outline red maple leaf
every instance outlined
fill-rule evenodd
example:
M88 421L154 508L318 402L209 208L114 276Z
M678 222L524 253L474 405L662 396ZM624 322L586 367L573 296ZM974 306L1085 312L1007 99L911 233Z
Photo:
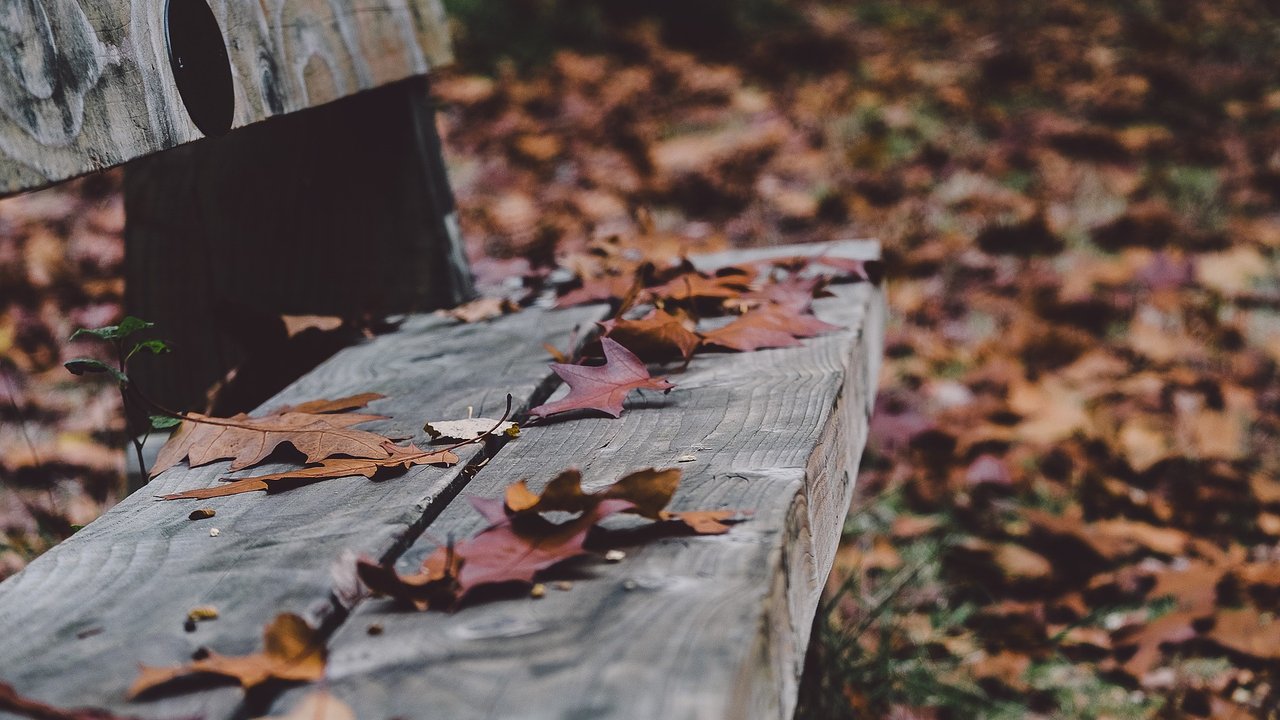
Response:
M615 341L607 337L600 340L606 363L600 366L591 366L551 363L550 368L568 384L570 391L563 399L535 407L528 412L534 417L542 417L572 410L595 410L617 418L622 414L624 398L633 390L641 388L668 391L675 386L663 378L652 378L640 358Z

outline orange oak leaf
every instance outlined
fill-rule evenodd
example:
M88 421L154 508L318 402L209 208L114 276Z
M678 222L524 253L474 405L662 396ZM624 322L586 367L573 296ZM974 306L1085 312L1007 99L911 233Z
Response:
M677 276L663 284L646 290L647 296L673 301L685 301L695 299L724 299L733 298L751 289L748 277L736 272L720 276L711 276L695 271L690 271Z
M401 446L387 441L382 445L388 454L387 458L329 458L316 465L245 478L222 478L226 484L165 495L159 499L166 500L193 499L206 499L257 491L271 491L272 485L290 481L297 483L361 475L372 480L378 473L389 470L406 469L414 465L435 464L451 466L459 462L459 456L447 449L424 451L413 445Z
M679 469L658 470L650 468L630 473L598 493L585 493L581 486L582 475L578 469L566 469L550 481L541 493L534 493L528 487L527 481L523 479L509 486L503 495L506 510L515 515L557 511L576 513L583 512L606 500L627 500L632 506L630 511L648 518L658 519L678 487L682 473Z
M601 323L605 335L616 340L644 360L659 361L678 356L687 360L700 344L700 338L692 330L690 321L684 317L655 308L645 316L635 320L621 319L609 320Z
M520 307L508 298L483 297L441 312L446 316L451 317L464 323L476 323L519 311Z
M676 386L662 378L653 378L639 358L616 341L607 337L600 339L606 363L600 366L590 366L553 363L549 367L568 384L570 391L563 399L535 407L528 412L534 417L545 417L552 414L574 410L595 410L616 418L621 416L624 398L633 390L641 388L666 391Z
M281 444L289 444L304 454L308 462L316 462L335 455L383 459L389 455L384 446L389 439L371 432L349 429L353 425L385 418L379 415L334 412L331 408L344 410L360 407L376 397L372 393L333 401L317 401L294 408L286 408L256 419L242 413L228 418L217 418L191 413L161 450L150 474L154 477L186 458L192 468L223 459L233 459L230 469L234 471L255 465L263 460Z
M840 329L839 327L823 321L812 315L779 305L768 305L747 312L741 317L720 328L701 334L706 344L738 351L751 351L768 348L790 347L799 344L798 339Z
M140 673L127 694L131 699L174 680L190 676L205 675L219 676L236 680L247 691L270 680L291 681L315 681L323 678L327 654L321 636L300 617L291 613L282 613L264 628L264 650L260 653L244 656L224 656L211 652L204 658L176 667L160 667L140 666Z

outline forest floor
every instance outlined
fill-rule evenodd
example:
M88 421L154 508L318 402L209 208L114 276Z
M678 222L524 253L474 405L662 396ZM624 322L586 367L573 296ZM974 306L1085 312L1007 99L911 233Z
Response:
M966 2L870 0L858 3L653 3L647 15L614 16L574 0L508 3L452 0L461 62L434 83L469 254L482 281L535 276L609 237L703 249L877 237L885 244L891 316L878 407L842 549L815 630L799 716L919 718L1276 718L1280 714L1280 383L1280 211L1280 17L1263 2ZM76 327L104 325L120 316L123 211L115 172L0 203L0 579L98 514L123 493L123 425L114 389L69 376L59 363L85 350L65 340Z

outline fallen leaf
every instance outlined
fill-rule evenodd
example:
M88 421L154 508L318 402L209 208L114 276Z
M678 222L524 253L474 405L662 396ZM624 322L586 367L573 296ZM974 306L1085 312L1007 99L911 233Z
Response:
M1229 650L1254 657L1260 660L1271 661L1280 660L1280 622L1270 614L1263 614L1249 607L1237 610L1222 610L1215 615L1213 628L1205 635L1212 641Z
M260 463L281 444L289 444L305 455L308 462L316 462L335 455L369 458L385 458L389 454L384 446L388 439L374 433L350 429L354 425L385 418L380 415L341 413L329 408L350 409L361 407L374 397L371 393L333 401L317 401L262 417L254 418L241 414L227 418L213 418L192 412L161 450L150 474L154 477L186 458L192 468L227 458L233 459L230 469L234 471Z
M281 315L284 325L286 337L291 338L306 330L313 329L324 331L334 331L343 325L343 318L335 316L309 315Z
M184 665L173 667L160 667L140 666L139 675L127 694L130 699L177 679L195 675L211 675L234 679L247 691L270 680L291 681L319 681L324 675L326 653L322 639L300 616L290 613L282 613L264 628L264 652L245 656L225 656L210 652L208 656Z
M777 348L798 345L798 338L806 338L841 329L840 327L823 321L812 315L782 305L768 305L749 311L739 318L722 327L702 334L704 343L737 351L751 351L768 348Z
M664 509L677 490L682 472L678 469L659 470L651 468L630 473L596 493L583 493L581 473L575 469L565 470L552 479L540 493L531 492L525 479L509 485L502 498L468 498L475 509L492 524L465 543L439 548L424 561L419 572L402 576L391 568L366 559L358 562L357 573L371 590L411 603L422 609L453 607L479 586L513 582L532 584L537 574L563 561L589 553L584 547L590 529L603 518L621 512L633 513L701 535L725 534L732 523L746 518L747 513L731 510L670 512ZM575 513L577 517L563 523L552 522L541 514L545 512Z
M258 491L271 491L273 483L280 483L284 481L311 482L345 477L362 476L371 479L384 470L406 469L413 466L428 464L440 464L447 467L459 463L459 457L449 449L424 451L412 445L400 446L386 440L384 446L389 456L381 459L357 458L329 458L315 465L245 478L222 478L225 484L160 496L161 500L205 499L228 496Z
M509 299L501 298L483 297L441 312L446 316L451 317L465 323L476 323L519 311L520 307Z
M265 716L255 720L356 720L356 716L351 707L326 690L317 690L307 694L285 715Z
M519 436L519 427L515 422L484 418L469 418L461 420L441 421L429 421L423 425L423 430L429 434L433 441L445 440L464 441L475 440L483 436L503 434L513 437Z
M681 274L661 285L646 289L645 293L648 297L676 302L701 299L730 299L750 290L751 286L742 275L732 274L721 276L708 276L700 272L692 271Z
M659 361L678 356L687 360L699 346L701 339L692 330L687 318L658 309L654 309L642 318L634 320L622 319L609 320L601 323L605 335L619 342L644 360Z
M528 412L535 418L573 410L595 410L616 418L621 416L624 398L633 390L642 388L667 392L675 386L662 378L653 378L638 357L617 342L607 337L600 340L606 363L601 366L590 366L553 363L549 367L568 384L570 391L563 399L535 407Z
M371 590L414 604L421 609L451 607L478 587L509 582L531 584L538 573L564 561L587 554L584 544L592 527L603 518L630 507L630 503L620 500L605 500L576 518L561 524L552 523L538 516L526 518L518 525L509 521L491 526L471 539L453 548L440 548L425 560L419 573L405 576L365 558L358 563L358 574Z
M541 493L533 493L523 479L507 487L504 498L506 509L517 515L556 511L575 513L584 512L606 500L619 499L628 501L633 507L635 513L649 518L658 519L678 487L682 473L679 469L658 470L651 468L628 474L598 493L584 493L581 486L581 472L575 469L564 471L551 480Z

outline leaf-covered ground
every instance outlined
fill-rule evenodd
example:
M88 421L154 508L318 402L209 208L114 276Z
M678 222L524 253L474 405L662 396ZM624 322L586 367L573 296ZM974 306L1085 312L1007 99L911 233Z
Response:
M801 710L803 717L1275 717L1280 701L1280 458L1275 451L1280 428L1280 291L1275 258L1280 245L1280 16L1264 2L991 2L866 1L853 4L694 1L650 4L648 12L570 0L506 3L454 0L461 65L436 83L453 178L475 268L489 284L547 265L608 235L637 236L643 223L704 248L877 236L886 246L892 314L879 405L855 505L811 654ZM85 352L63 341L77 325L102 325L119 315L122 214L114 174L0 203L0 454L6 488L0 496L1 577L119 497L122 439L114 392L67 376L57 362Z

